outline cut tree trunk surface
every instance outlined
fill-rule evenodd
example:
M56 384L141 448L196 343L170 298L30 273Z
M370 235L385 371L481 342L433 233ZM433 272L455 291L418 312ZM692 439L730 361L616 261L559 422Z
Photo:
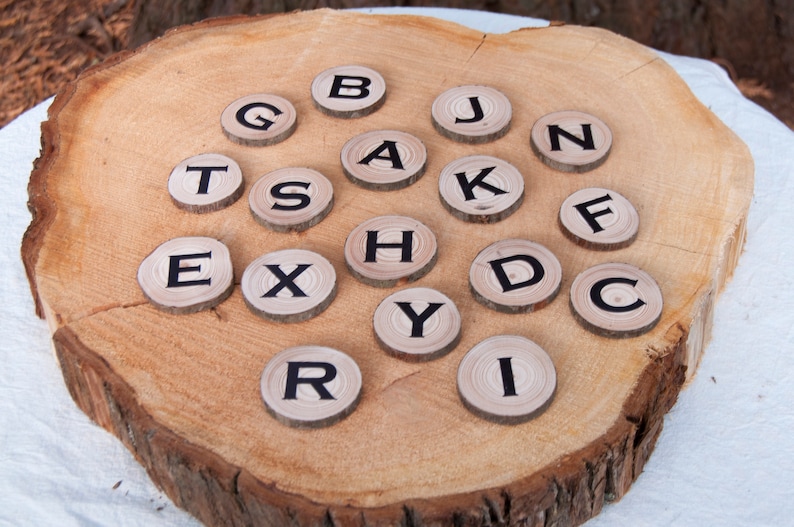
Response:
M23 256L40 313L49 322L65 380L77 404L98 423L118 436L171 498L206 524L313 525L480 525L489 522L517 525L580 524L600 511L604 501L623 497L650 455L664 418L708 340L714 301L738 261L752 189L752 161L745 145L696 99L674 71L649 50L603 30L558 26L488 36L434 19L364 15L320 10L280 16L215 20L185 28L88 71L56 99L44 129L44 149L30 183L30 204L35 216L23 243ZM363 222L384 215L410 217L428 228L437 243L437 253L411 286L432 288L452 299L462 319L458 346L426 361L404 360L381 349L372 319L382 300L409 284L377 288L354 277L344 249L347 237ZM310 167L333 183L333 208L318 224L297 232L270 231L253 217L245 197L218 211L197 214L176 205L168 191L169 174L184 160L207 151L225 155L239 163L247 192L262 175L288 166ZM496 423L459 396L458 369L464 355L478 344L500 334L532 340L553 362L556 389L528 420L515 424ZM332 347L352 358L361 374L361 390L339 418L313 428L300 427L263 401L262 372L281 351L303 345ZM190 236L214 238L228 247L236 283L230 297L196 314L169 314L148 301L135 277L143 261L164 241ZM249 264L263 255L294 248L321 254L333 265L337 290L330 303L308 320L281 323L260 317L248 307L239 280ZM527 239L548 249L562 266L559 292L534 310L504 313L479 302L469 289L470 266L482 249L506 239ZM568 303L572 285L579 273L608 262L627 263L648 274L664 299L661 315L638 336L586 330ZM468 222L450 213L439 198L438 175L452 160L483 153L510 162L524 176L524 200L511 214L492 223ZM400 130L421 140L428 152L424 174L397 190L368 190L349 180L339 154L350 139L374 130ZM560 206L569 195L586 187L609 189L628 199L640 217L639 233L627 247L596 251L575 243L559 225ZM595 116L608 127L613 140L605 161L581 174L549 168L530 146L530 131L541 117L565 109ZM445 137L434 128L430 109L436 97L459 85L489 85L505 95L513 110L509 131L489 143L474 145ZM351 64L368 67L383 75L388 89L384 105L364 118L339 118L317 110L311 92L312 80L328 68ZM241 97L265 92L289 100L298 115L294 133L275 145L249 146L230 141L220 123L224 109ZM641 299L620 300L605 282L589 298L622 312ZM499 189L472 172L459 184L481 200ZM587 148L584 122L556 138L566 147ZM298 270L284 266L279 284L296 296ZM171 268L175 282L191 280L195 260ZM388 141L368 161L396 163ZM509 392L508 357L499 357L505 398ZM521 283L504 265L507 286ZM242 114L249 124L266 118Z

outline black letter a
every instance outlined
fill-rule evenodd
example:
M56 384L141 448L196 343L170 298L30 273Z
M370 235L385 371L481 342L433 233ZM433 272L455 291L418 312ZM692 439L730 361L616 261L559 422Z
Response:
M397 149L395 141L384 140L382 144L371 153L357 163L360 164L369 164L375 159L391 161L393 170L394 169L404 170L399 153ZM388 156L379 155L385 150L388 150Z

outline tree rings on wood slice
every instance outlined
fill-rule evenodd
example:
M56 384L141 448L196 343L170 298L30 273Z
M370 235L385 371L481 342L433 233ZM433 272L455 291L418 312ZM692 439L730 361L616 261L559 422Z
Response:
M266 319L282 322L299 322L316 316L328 307L336 295L336 273L331 263L324 257L314 252L300 249L286 249L265 254L253 261L244 271L241 281L241 289L247 306L256 314Z
M317 428L332 425L350 414L356 407L360 399L362 384L362 373L355 361L346 354L328 347L309 345L285 349L269 360L261 375L260 388L263 401L270 414L281 423L298 428Z
M453 349L459 341L461 333L461 316L456 306L452 300L437 290L422 287L404 289L389 296L380 303L373 316L373 324L376 337L382 348L390 354L409 361L425 361L439 358Z
M144 295L156 307L169 313L180 314L193 313L216 306L230 295L234 286L232 261L227 247L219 241L209 237L179 237L164 242L148 255L140 264L137 274L137 280Z
M449 89L437 97L432 104L431 113L434 127L442 135L459 142L471 144L485 143L500 138L508 132L512 117L512 107L507 97L499 91L491 87L475 85L467 85Z
M516 424L527 421L539 415L550 405L556 390L556 370L550 357L542 348L532 341L520 336L500 335L485 339L473 347L460 362L457 374L457 386L459 395L465 407L476 415L501 424Z
M660 319L663 306L661 289L651 276L637 267L623 263L604 263L590 268L578 275L571 286L570 303L575 318L587 329L599 335L616 338L624 338L638 336L652 329Z
M583 112L569 110L547 114L536 121L532 128L530 141L532 149L545 164L555 169L567 172L585 172L600 166L608 157L612 143L612 132L606 124L596 117Z
M242 195L244 188L244 182L241 169L234 160L226 156L214 153L206 153L190 157L179 163L171 172L168 182L168 189L173 201L178 207L192 212L201 213L210 212L224 208L232 204Z
M364 133L353 138L344 145L341 151L341 162L345 175L355 184L371 190L394 190L406 187L417 181L425 172L427 160L427 149L421 140L407 133L393 130L379 130Z
M357 65L346 65L328 69L316 76L311 85L311 92L315 107L325 114L335 117L346 118L356 118L368 115L376 111L383 105L386 95L386 84L384 78L376 71L366 67Z
M498 158L484 155L474 155L457 159L446 165L439 174L439 192L442 203L449 212L461 220L478 223L494 223L502 220L516 211L524 199L524 180L522 174L512 165Z
M273 171L263 176L253 184L249 193L249 207L254 217L259 223L272 230L279 232L294 232L306 230L323 220L333 207L333 185L324 175L312 169L300 167L290 167Z
M537 310L545 306L555 298L560 289L562 278L562 268L558 259L546 247L531 241L519 239L506 239L494 243L482 250L471 264L469 275L470 288L475 299L489 308L506 313L525 313Z
M617 192L601 188L586 188L571 194L561 205L559 217L563 232L579 245L592 249L618 249L630 245L636 237L639 230L639 215L630 201Z
M347 237L344 248L345 261L350 272L363 283L378 287L391 287L402 281L410 282L419 279L430 271L436 262L438 249L436 237L430 229L420 222L412 218L403 216L379 216L368 220L358 225Z
M221 125L228 139L236 143L249 146L266 146L278 143L288 138L294 132L297 122L297 115L294 106L287 100L279 96L271 94L254 94L237 99L226 107L221 116Z

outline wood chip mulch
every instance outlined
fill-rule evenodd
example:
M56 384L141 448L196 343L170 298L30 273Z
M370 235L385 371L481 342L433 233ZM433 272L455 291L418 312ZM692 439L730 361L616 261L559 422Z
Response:
M82 70L127 47L127 33L133 17L133 0L84 0L79 2L66 0L0 0L0 120L0 128L19 114L56 93L64 85L75 78Z
M0 128L28 109L58 92L65 84L76 78L82 70L127 47L129 29L133 21L135 0L0 0L0 95ZM762 81L754 79L733 79L745 95L770 111L794 130L794 85L787 90L771 91ZM730 65L723 65L730 72Z

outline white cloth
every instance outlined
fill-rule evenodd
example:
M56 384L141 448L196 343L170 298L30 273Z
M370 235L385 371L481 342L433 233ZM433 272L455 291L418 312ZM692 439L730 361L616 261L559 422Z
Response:
M626 526L794 526L794 517L786 510L794 495L794 256L794 237L790 236L794 219L794 134L772 116L741 96L721 69L710 62L661 54L687 82L697 96L748 144L756 164L755 195L750 213L747 244L734 277L716 305L713 337L698 372L666 419L664 429L644 472L621 502L607 506L587 527ZM20 240L29 222L26 188L33 161L39 154L39 125L46 115L49 100L19 117L0 131L0 199L2 215L2 299L0 315L0 526L196 526L198 522L176 507L153 484L119 441L89 421L72 403L52 352L47 324L35 317L33 304L19 255ZM513 16L445 9L378 9L369 11L423 14L457 21L482 31L503 32L545 22Z

